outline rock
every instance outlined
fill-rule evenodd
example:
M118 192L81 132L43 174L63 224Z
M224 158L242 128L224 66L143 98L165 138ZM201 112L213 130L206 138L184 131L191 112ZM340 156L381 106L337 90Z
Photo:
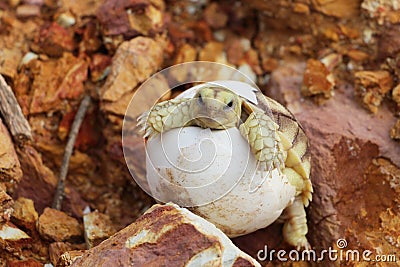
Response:
M17 74L18 69L18 65L23 55L21 50L20 49L16 47L12 48L9 48L3 47L0 52L0 56L2 59L2 63L0 66L0 73L4 76L11 77L9 78L14 79Z
M49 245L49 253L50 261L53 265L54 266L58 266L57 264L61 262L60 257L64 254L68 252L71 252L75 250L83 250L87 247L86 246L85 244L72 244L64 242L54 242Z
M18 183L22 177L22 172L19 159L18 158L10 135L9 134L7 129L0 118L0 183L4 183L8 189L12 189L14 184Z
M201 50L199 54L199 60L202 61L210 61L215 62L222 63L226 64L227 62L226 56L224 50L224 44L219 42L211 41L213 42L208 42Z
M382 25L386 22L395 24L400 21L400 13L397 0L393 0L381 1L371 0L363 0L361 7L364 12L371 18L377 19L378 24Z
M76 45L74 39L74 33L72 29L68 29L64 28L55 22L51 23L47 23L43 25L35 42L36 43L34 47L35 52L41 52L46 54L50 56L57 57L62 56L63 52L72 52Z
M65 99L79 99L84 91L84 82L86 81L88 73L88 64L84 58L78 58L70 53L64 53L61 58L53 60L43 61L35 60L32 64L30 69L33 81L30 90L33 92L31 96L32 100L30 104L30 114L62 110L66 104L62 102ZM46 91L46 95L42 93Z
M363 103L371 112L376 113L383 99L384 95L392 89L393 81L391 74L387 71L381 70L375 71L359 71L354 73L355 79L355 90L357 95L361 98Z
M312 4L312 5L317 11L322 13L328 16L332 16L340 18L349 18L356 17L358 16L360 12L359 7L361 0L311 0Z
M138 85L140 83L144 81L157 70L161 67L163 56L163 46L161 43L149 38L143 37L138 37L129 41L123 42L118 48L113 58L110 72L104 85L101 90L100 97L102 101L118 101L125 95L133 91Z
M400 107L400 84L399 84L393 89L392 94L392 99L396 102L399 107Z
M43 214L41 214L39 218L37 227L40 235L44 238L48 240L57 241L67 241L74 242L82 240L83 233L81 224L74 218L69 216L63 212L53 209L49 208L45 208Z
M23 248L24 248L28 247L31 243L31 239L26 233L19 229L14 225L10 223L0 224L0 254L2 254L6 251L19 251Z
M381 229L383 223L382 217L387 218L388 222L399 219L399 215L388 211L395 210L400 200L398 193L399 188L398 183L400 160L400 147L395 141L391 140L387 132L396 120L392 113L385 107L380 108L376 116L371 116L357 104L351 93L352 89L350 85L341 85L332 99L321 106L317 106L307 101L303 101L298 93L304 63L291 63L280 67L272 74L270 92L273 97L285 103L303 125L311 143L312 167L311 179L314 186L313 200L308 211L309 225L309 240L312 246L318 248L328 248L340 238L345 238L348 243L347 249L369 249L375 253L390 253L394 248L385 241ZM390 230L393 237L398 232ZM371 233L371 237L366 238L366 232Z
M7 267L44 267L42 266L44 265L36 260L32 259L28 259L26 260L11 260L7 261Z
M361 0L318 0L296 1L282 0L277 2L273 2L265 0L243 0L244 3L249 5L262 15L261 20L265 20L268 24L269 29L273 28L278 29L294 29L303 32L311 32L315 34L319 33L323 26L332 25L331 22L339 20L343 21L352 19L360 21L360 4Z
M332 72L336 67L342 63L342 55L341 55L337 53L331 53L325 56L320 60L329 72ZM349 57L352 57L349 55L348 53ZM349 52L350 54L350 51Z
M35 209L33 201L29 199L23 197L19 197L15 202L13 208L14 206L14 211L12 215L12 222L26 231L30 234L35 231L36 231L36 223L38 218L38 214Z
M143 0L134 1L126 0L116 2L111 0L105 0L98 9L96 15L97 18L100 23L102 32L104 36L111 36L122 35L125 39L130 39L139 35L153 35L163 30L164 23L164 15L163 13L165 6L164 2L159 0L155 1Z
M77 260L81 258L84 252L85 251L78 250L74 250L72 251L68 251L61 255L56 266L59 267L63 267L70 266Z
M183 63L188 62L195 61L197 57L197 49L192 46L188 44L183 44L177 51L176 55L174 59L174 65ZM174 72L175 68L171 68L169 72L172 77L176 80L180 82L185 82L187 77L188 71L190 70L184 71L175 71Z
M174 60L174 64L178 64L186 62L190 62L196 60L197 56L197 52L195 48L189 44L183 44L178 50Z
M360 62L362 62L368 59L370 55L360 50L354 49L350 49L352 50L347 51L347 56L349 56L352 60Z
M244 57L244 53L246 52L241 39L239 38L231 38L233 39L226 43L226 53L227 59L229 63L235 65L239 65Z
M10 219L11 215L13 212L14 211L12 207L13 205L13 200L1 187L0 190L0 223L8 222Z
M11 214L13 213L13 200L1 187L0 189L0 223L8 222L10 219Z
M308 14L310 13L310 8L306 4L300 3L294 3L293 6L293 10L295 13Z
M257 51L251 48L245 53L244 57L244 61L250 66L254 73L255 73L258 75L262 75L263 73L260 63L259 56Z
M15 150L13 142L9 133L7 129L0 118L0 223L8 222L13 211L13 200L8 194L8 192L13 192L15 184L16 184L20 181L23 174L20 163Z
M82 20L86 20L89 17L95 17L97 12L99 8L103 3L105 1L100 1L96 0L96 1L87 2L83 1L68 1L62 2L62 5L65 10L69 10L71 13L75 15L78 23Z
M228 20L228 16L221 10L218 4L219 3L214 2L210 4L209 4L204 11L204 18L205 20L211 28L215 29L224 28Z
M235 247L227 237L213 225L188 211L173 204L155 205L134 223L122 230L106 241L84 253L81 258L76 259L71 266L109 266L115 264L115 259L119 260L118 264L122 266L197 266L260 266L256 261Z
M329 98L333 96L333 89L335 85L335 81L334 80L333 75L321 61L313 59L309 59L307 62L306 69L304 73L303 82L301 89L301 93L306 96L310 96L321 95L325 98Z
M50 262L54 265L52 266L57 266L57 264L61 255L66 252L72 250L71 246L64 242L54 242L49 245L49 254Z
M103 101L101 108L110 114L114 114L119 116L121 123L113 123L116 125L120 124L122 127L122 116L129 115L132 119L138 116L153 106L156 101L160 100L160 96L168 97L170 93L169 88L168 82L162 75L158 75L157 78L151 79L152 86L153 90L142 90L136 94L135 88L125 94L121 96L121 98L113 102ZM140 106L137 106L133 109L128 110L128 104L134 99L135 103L140 103ZM121 80L116 82L116 84L121 83L125 83ZM122 133L118 132L118 137L120 137Z
M79 52L82 53L91 54L97 51L102 45L103 44L101 38L100 29L99 29L97 21L93 19L87 22L82 30L82 40L79 44ZM106 56L108 55L101 54L101 55Z
M393 127L391 128L390 133L390 137L395 140L400 140L400 120L397 120Z
M92 59L90 65L90 73L91 79L94 83L95 82L99 81L105 78L108 74L110 70L111 60L110 56L97 53L99 54L93 54Z
M107 215L95 211L88 214L84 215L83 219L84 227L84 235L87 247L89 249L98 245L104 240L108 238L116 232L116 230L113 225L110 219Z
M72 26L76 24L76 20L74 16L71 12L65 12L63 13L62 13L57 16L57 20L56 20L58 24L65 28L71 27Z
M41 214L45 208L51 205L57 182L57 179L55 175L43 162L42 157L36 149L26 144L25 146L18 148L17 152L21 163L21 167L24 174L15 191L13 196L14 198L23 197L31 199L34 202L36 210ZM74 189L67 185L65 190L66 194L63 205L63 209L71 213L76 217L81 217L83 208L88 204L83 201L81 197ZM89 166L85 166L86 170ZM71 165L73 163L71 159Z
M40 11L40 7L36 5L29 5L23 4L25 5L19 5L16 10L17 17L21 18L36 17L40 16L41 12Z

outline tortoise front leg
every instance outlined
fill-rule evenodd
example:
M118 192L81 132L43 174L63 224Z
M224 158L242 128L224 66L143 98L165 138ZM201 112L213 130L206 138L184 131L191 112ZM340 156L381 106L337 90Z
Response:
M144 134L144 138L148 137L150 138L158 134L171 129L185 126L190 125L192 120L189 109L190 105L190 99L183 99L173 99L156 104L152 109L144 113L138 117L138 122L137 126L142 127L140 131Z
M278 125L267 115L261 112L254 111L249 116L245 122L239 127L242 136L247 139L252 151L259 163L259 169L262 171L270 171L274 166L280 170L284 167L284 153L279 136L277 133L278 129Z

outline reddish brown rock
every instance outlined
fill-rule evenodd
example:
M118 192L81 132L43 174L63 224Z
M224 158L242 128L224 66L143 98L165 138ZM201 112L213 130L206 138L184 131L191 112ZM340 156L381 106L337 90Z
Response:
M303 83L301 87L301 93L306 96L310 96L321 95L325 98L330 98L333 94L333 89L335 85L335 81L334 80L333 75L321 61L313 59L309 59L307 62L306 69L304 73L303 79Z
M48 240L57 241L70 241L72 242L81 240L83 236L82 227L80 223L74 218L69 216L63 212L53 209L49 208L45 208L43 214L41 214L39 218L37 227L39 232L42 237Z
M72 244L64 242L54 242L49 245L49 253L50 261L53 265L54 266L60 266L56 264L60 263L60 261L61 255L62 255L68 252L76 250L83 250L86 248L85 244Z
M0 183L6 183L9 185L7 186L10 190L12 188L11 184L17 183L21 180L22 174L20 163L15 150L13 142L9 134L7 129L0 118Z
M108 216L97 211L84 215L83 219L84 227L84 235L87 247L89 249L100 244L104 240L108 238L116 232L116 230Z
M234 65L239 65L239 64L244 57L245 49L243 46L243 45L240 38L233 38L233 39L228 42L227 41L226 53L228 62Z
M185 44L179 48L176 55L174 60L174 64L178 64L186 62L190 62L196 60L197 54L197 52L195 48L189 44Z
M21 50L19 48L13 47L15 48L2 48L0 52L0 55L2 59L2 64L0 64L0 74L1 74L8 77L13 78L17 75L18 66L21 59L23 55Z
M25 147L20 147L17 152L19 157L24 175L14 193L14 198L23 197L28 198L33 200L36 209L39 213L43 212L44 208L51 205L57 182L57 178L55 175L43 162L42 156L37 152L39 151L28 145L23 146ZM73 188L66 186L66 195L63 206L64 210L70 212L77 217L82 217L82 211L87 204ZM85 166L86 169L89 166Z
M13 200L1 187L0 189L0 223L3 223L9 221L12 213L13 213Z
M166 205L156 205L151 208L140 218L134 223L122 230L106 241L84 253L82 257L75 260L72 266L109 266L114 264L117 258L120 265L147 266L223 266L260 266L256 261L235 247L227 237L213 225L185 209L179 208L176 205L168 204Z
M199 54L199 60L202 61L209 61L222 63L226 63L226 57L224 53L224 44L219 42L208 42L202 49Z
M76 45L74 39L74 31L64 28L55 22L49 23L44 24L39 33L34 49L38 51L38 52L42 52L50 56L55 56L57 57L62 56L63 52L67 51L72 52L75 48Z
M35 209L33 201L30 199L19 197L15 202L13 207L14 211L12 215L12 222L22 229L26 231L30 234L35 231L36 231L36 223L38 218L38 214Z
M398 2L389 0L387 1L365 0L362 1L361 7L363 11L367 14L369 18L373 18L381 25L385 23L385 22L395 24L400 21L400 11L398 7Z
M79 131L75 142L74 147L78 149L83 152L87 150L88 148L96 146L99 141L100 136L99 132L100 130L96 120L96 117L98 110L90 107L86 114ZM66 138L67 138L77 111L78 110L74 110L65 114L62 119L58 126L58 137L62 140L66 142ZM56 155L61 161L62 156L64 152L64 147L60 148L60 150L54 146L43 150L50 150L49 152ZM84 157L79 157L80 153L75 151L74 156L78 156L77 164L88 165L84 167L92 166L93 164L90 159L89 159L82 162L78 161ZM43 139L44 145L51 145L48 140ZM72 160L73 162L76 160ZM61 164L57 164L58 166Z
M363 61L367 60L369 57L370 56L366 53L362 51L354 49L347 51L347 56L348 56L352 59L356 61L362 62Z
M356 20L358 23L362 21L360 17L361 10L360 8L361 0L318 0L298 1L280 0L282 1L252 0L243 0L244 3L249 5L262 15L261 20L268 24L268 29L278 29L282 30L291 29L295 29L296 33L301 32L310 32L315 35L324 34L324 31L328 28L334 29L330 26L338 26L337 20L341 21ZM364 23L359 23L361 27Z
M270 95L286 105L295 115L302 124L309 138L311 146L312 166L311 178L314 189L313 200L308 210L308 221L309 229L308 238L312 247L318 250L327 249L333 246L339 238L345 238L348 244L346 249L370 250L374 253L392 253L399 250L387 240L382 232L383 226L390 235L392 242L399 233L391 223L400 219L397 206L400 200L398 183L400 160L400 146L388 136L388 130L394 123L396 119L386 107L382 107L376 116L372 116L357 104L351 93L352 89L350 85L344 85L339 87L334 97L322 106L318 106L309 101L304 101L299 94L304 67L304 63L291 63L280 67L272 74L271 81ZM277 225L273 225L265 230L243 238L236 243L246 242L247 248L253 255L267 244L274 244L273 240Z
M251 67L252 71L258 75L262 75L263 73L263 71L260 65L260 62L258 52L255 50L250 48L245 54L244 57L244 61Z
M214 3L209 4L204 11L204 18L205 20L210 26L211 27L215 29L223 28L226 24L228 20L228 16L221 10L217 2L212 2Z
M111 58L107 55L99 54L94 54L92 57L89 68L90 68L90 72L91 80L95 82L99 81L103 79L107 76L110 69L111 62Z
M0 224L0 255L5 255L2 253L9 252L16 252L21 251L21 249L29 247L31 243L31 239L26 233L22 231L14 225L10 223L6 223L4 224Z
M25 260L11 260L7 261L7 267L43 267L43 264L36 260L32 259L29 259Z
M75 15L78 21L87 19L89 17L95 17L97 11L104 1L100 0L94 0L89 2L85 1L66 1L62 3L62 6L66 9L64 10L69 10L71 13ZM45 2L49 5L49 1Z
M384 95L392 89L393 81L391 74L387 71L381 70L376 71L359 71L354 74L355 78L355 90L357 95L361 98L363 103L371 112L376 113L383 99Z
M399 84L393 89L392 94L392 99L396 102L399 107L400 107L400 84Z
M72 264L76 261L81 258L85 251L81 250L72 250L74 251L69 251L62 254L59 259L56 266L59 267L63 267L72 266Z
M125 95L131 92L136 88L138 84L144 81L152 75L155 71L159 69L163 60L163 45L161 39L159 43L152 39L144 37L138 37L122 43L119 47L113 58L110 72L104 85L101 90L101 100L106 101L118 101Z
M279 64L278 60L274 58L270 57L262 57L262 64L263 70L269 73L278 68Z
M130 39L139 35L153 35L163 29L164 23L163 13L164 7L164 1L152 1L144 0L132 1L128 0L118 1L107 0L102 3L96 14L101 26L103 34L106 36L110 36L123 35L125 39Z
M69 53L64 53L60 59L54 60L49 60L44 62L38 60L32 63L31 71L33 75L33 81L31 86L32 96L32 100L30 104L30 114L45 112L60 110L64 108L66 104L61 101L64 99L78 99L84 91L84 82L87 78L88 68L88 64L85 59L76 57ZM42 93L46 91L46 95Z
M81 53L85 53L89 54L93 53L99 49L102 45L102 43L99 29L97 24L95 20L94 20L87 22L82 32L82 40L79 44L79 50Z
M390 137L395 140L400 140L400 120L397 120L393 127L391 128L390 133Z
M320 12L328 16L332 16L340 18L351 18L356 17L358 16L360 12L360 8L361 0L311 0L312 4L315 9Z
M41 212L45 207L50 205L55 188L57 183L57 179L52 171L47 167L43 163L41 155L31 146L27 146L18 149L18 154L21 161L21 165L24 175L16 190L15 195L17 197L24 197L32 199L34 202L38 211Z

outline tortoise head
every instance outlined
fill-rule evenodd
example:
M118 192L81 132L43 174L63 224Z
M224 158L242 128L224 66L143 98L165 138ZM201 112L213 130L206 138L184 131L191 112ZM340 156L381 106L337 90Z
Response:
M214 86L208 86L200 89L195 96L191 104L191 115L197 125L204 128L219 129L225 129L238 126L240 119L242 100L238 95L231 91L222 87Z

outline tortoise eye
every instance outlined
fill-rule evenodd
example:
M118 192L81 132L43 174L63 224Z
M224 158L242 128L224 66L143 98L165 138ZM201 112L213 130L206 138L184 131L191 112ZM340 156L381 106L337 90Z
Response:
M230 108L233 106L233 101L232 100L230 101L225 105Z

